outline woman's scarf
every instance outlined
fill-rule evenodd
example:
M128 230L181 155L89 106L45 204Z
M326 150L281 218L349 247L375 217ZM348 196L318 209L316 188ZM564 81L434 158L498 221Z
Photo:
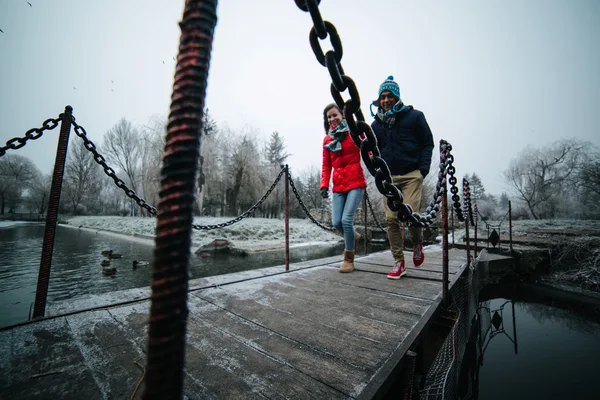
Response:
M324 147L333 152L340 151L342 147L341 144L347 134L349 130L346 120L344 118L337 127L333 129L329 129L328 134L332 141L325 145Z

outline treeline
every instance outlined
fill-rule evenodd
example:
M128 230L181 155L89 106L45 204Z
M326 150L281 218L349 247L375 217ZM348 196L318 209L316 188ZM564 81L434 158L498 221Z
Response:
M267 139L250 126L237 131L227 127L220 128L206 111L203 127L200 163L197 181L196 214L211 216L236 216L252 207L270 188L288 157L283 137L275 131ZM105 133L97 151L106 158L106 163L129 188L149 204L156 206L159 198L160 178L166 131L166 118L154 117L146 125L136 126L124 118ZM104 215L143 216L149 214L127 196L104 171L79 137L73 135L70 141L61 196L60 213L74 215ZM0 158L0 214L19 212L42 214L46 212L51 182L51 176L38 170L31 160L14 152ZM323 200L319 195L320 169L315 167L305 171L291 171L299 195L309 209L323 207ZM280 218L284 211L284 178L254 213L255 217ZM293 217L305 216L290 188L290 212Z
M570 139L539 147L528 146L517 155L502 174L511 191L497 196L487 193L477 172L463 175L470 183L473 204L477 204L480 215L492 219L501 219L507 214L509 197L512 201L514 218L552 219L557 218L600 219L600 151L586 142ZM196 198L195 215L234 217L251 208L270 188L288 157L283 136L276 131L267 136L248 126L238 130L218 126L207 111L204 119ZM97 151L105 157L106 163L127 186L150 205L156 206L159 198L160 179L167 119L154 116L146 125L136 126L123 118L104 134ZM79 137L72 135L65 169L60 208L61 213L73 215L100 215L145 216L150 215L132 200L109 178ZM0 214L18 213L45 214L52 180L49 174L39 171L31 160L12 151L0 158ZM328 201L319 196L320 166L314 166L304 171L291 171L298 194L309 210L331 207ZM269 196L251 215L256 217L279 218L283 216L285 203L283 178ZM437 182L438 161L434 157L430 175L425 179L421 210L428 206ZM384 222L382 200L372 176L365 170L371 202L380 222ZM306 217L290 187L290 216L298 218ZM462 194L462 183L459 179L459 193Z

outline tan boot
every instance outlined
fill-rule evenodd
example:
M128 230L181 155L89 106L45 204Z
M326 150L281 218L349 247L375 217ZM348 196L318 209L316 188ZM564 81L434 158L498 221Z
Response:
M344 250L344 260L339 270L339 272L344 273L349 273L354 271L354 253L356 253L352 250Z

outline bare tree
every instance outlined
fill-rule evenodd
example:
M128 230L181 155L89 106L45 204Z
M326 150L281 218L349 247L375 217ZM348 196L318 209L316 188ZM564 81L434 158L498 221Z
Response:
M515 195L525 203L533 218L537 219L554 217L557 211L558 204L567 184L575 184L574 175L579 165L579 161L587 144L573 139L557 141L547 147L539 149L528 146L510 163L509 167L504 173L505 181L511 185Z
M46 175L41 173L32 179L29 185L29 191L28 202L30 209L41 215L45 213L47 208L50 191L51 188L52 178L49 174Z
M580 174L580 179L586 191L592 192L599 196L600 196L600 154L597 154L592 157L594 158L582 164Z
M247 207L251 205L249 199L257 199L258 194L263 186L260 174L262 169L262 165L258 148L256 138L247 134L239 138L237 142L230 148L231 154L226 167L228 184L225 195L226 196L227 208L229 215L237 215L239 205L243 208ZM244 193L244 197L243 204L239 204L239 197L240 193Z
M208 109L206 109L203 116L203 122L201 132L201 143L196 190L196 199L197 211L201 216L204 212L204 199L206 179L206 175L204 171L205 166L204 165L206 155L209 153L210 146L207 147L207 143L214 142L213 140L219 133L218 127L216 121L211 117Z
M4 214L7 207L9 212L14 211L22 197L23 193L33 179L40 174L31 160L26 157L14 154L9 154L0 158L0 214Z
M163 161L167 124L166 117L156 115L151 117L149 123L143 127L140 135L143 139L141 143L141 152L140 167L138 179L140 182L141 193L138 194L145 199L147 203L156 206L158 202L159 198L161 172Z
M138 179L140 173L143 138L137 129L123 117L118 123L105 134L102 148L109 163L115 166L125 174L127 184L133 191L137 192L139 184ZM136 215L138 210L137 206L131 200L131 215Z
M65 167L65 174L62 191L63 201L67 202L73 215L77 215L82 209L89 207L89 203L86 207L85 202L92 202L96 197L101 185L100 178L102 170L93 157L85 147L83 142L75 138L71 143L70 150Z

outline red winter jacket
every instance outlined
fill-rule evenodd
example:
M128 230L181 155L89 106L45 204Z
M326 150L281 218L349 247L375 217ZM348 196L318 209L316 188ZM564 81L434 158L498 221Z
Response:
M332 167L333 169L333 192L344 192L358 188L366 188L367 185L361 165L360 160L360 150L354 143L349 133L348 133L341 143L342 149L338 151L333 152L323 146L322 180L321 178L320 189L329 188ZM333 140L326 134L322 145L325 146Z

